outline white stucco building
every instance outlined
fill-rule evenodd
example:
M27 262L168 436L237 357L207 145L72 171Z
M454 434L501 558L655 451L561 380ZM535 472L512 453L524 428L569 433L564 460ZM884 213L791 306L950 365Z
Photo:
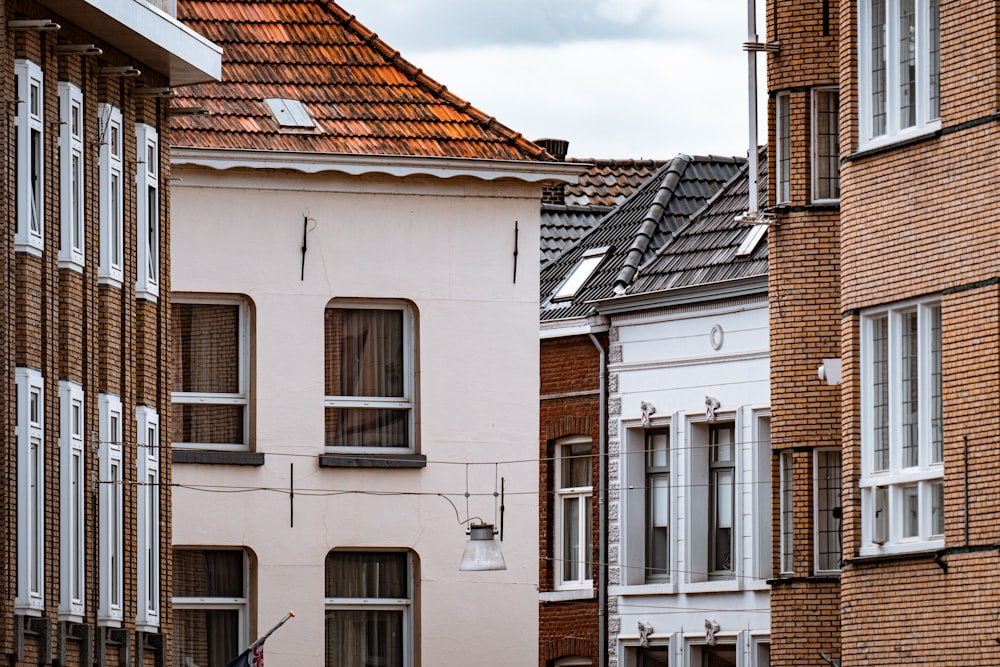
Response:
M600 302L596 308L609 319L609 528L609 628L615 667L767 667L769 663L769 589L766 582L771 573L769 356L766 225L748 225L735 218L747 208L747 167L676 232L655 258L642 265L626 294Z
M192 89L181 105L207 107L214 116L179 120L174 137L172 210L174 350L173 522L175 643L183 664L216 665L293 610L297 616L266 642L268 667L322 665L533 665L537 662L537 576L538 208L542 182L570 177L573 168L546 160L544 152L444 91L332 3L218 3L219 16L190 18L230 48L222 84ZM505 571L458 571L471 517L502 528ZM200 623L217 628L208 639L192 629ZM333 83L319 82L316 67ZM292 78L273 84L276 73Z

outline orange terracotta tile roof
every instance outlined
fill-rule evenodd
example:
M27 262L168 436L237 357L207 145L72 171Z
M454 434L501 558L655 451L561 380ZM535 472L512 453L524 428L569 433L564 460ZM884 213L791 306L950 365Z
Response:
M533 161L554 159L544 150L455 95L406 60L336 3L326 0L178 0L177 18L223 48L223 76L220 82L182 88L172 107L199 106L211 111L211 116L173 116L172 144L176 146L240 149ZM266 98L283 98L301 101L322 130L314 132L282 130L265 103Z

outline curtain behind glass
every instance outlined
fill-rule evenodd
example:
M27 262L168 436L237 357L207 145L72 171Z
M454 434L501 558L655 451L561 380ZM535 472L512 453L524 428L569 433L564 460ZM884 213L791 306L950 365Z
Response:
M177 608L175 612L175 653L174 666L189 667L193 664L202 667L223 667L245 647L239 647L239 612L235 610L191 609ZM241 598L245 596L243 567L244 556L241 550L175 550L173 562L174 595L179 597L224 598Z
M325 368L325 391L327 396L390 398L405 399L404 323L402 310L327 308L325 320L326 351ZM409 447L409 410L372 407L328 407L326 411L326 444L336 446Z

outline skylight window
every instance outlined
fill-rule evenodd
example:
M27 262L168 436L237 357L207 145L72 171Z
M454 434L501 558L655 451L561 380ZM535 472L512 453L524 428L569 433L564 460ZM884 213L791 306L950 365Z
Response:
M553 300L569 299L575 296L600 265L610 247L602 247L588 250L584 253L580 261L566 280L562 283L553 296Z
M317 129L317 125L302 102L297 100L281 98L269 98L264 100L274 117L282 128L293 129L305 129L312 130Z
M753 226L736 252L736 258L744 258L750 256L754 251L762 239L764 234L767 230L768 224L758 224Z

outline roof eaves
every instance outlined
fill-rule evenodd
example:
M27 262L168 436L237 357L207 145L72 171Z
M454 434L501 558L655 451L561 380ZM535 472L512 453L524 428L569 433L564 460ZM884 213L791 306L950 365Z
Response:
M309 173L341 172L348 175L377 174L399 177L422 175L444 178L464 176L490 181L505 178L521 180L526 182L569 181L578 177L581 169L580 165L546 161L494 160L475 158L314 152L231 148L206 148L174 146L171 150L171 164L206 167L219 170L236 169L254 169L287 170Z
M618 296L586 302L600 315L612 315L659 307L684 305L740 298L760 294L768 294L768 274L726 281L707 283L624 296Z
M664 213L670 200L674 194L689 163L692 158L684 155L680 155L672 160L659 189L643 220L627 253L622 267L615 279L614 284L616 291L627 287L634 277L651 240L658 229ZM672 227L669 231L671 237L676 230ZM668 238L664 243L670 243Z
M515 148L527 158L544 161L555 161L554 157L543 148L526 139L523 135L498 122L494 117L488 116L468 102L448 91L446 86L426 75L422 70L403 58L399 51L394 49L378 37L378 35L359 22L354 15L349 13L332 0L324 0L319 4L347 29L355 33L358 37L419 86L453 107L461 113L467 114L483 128L502 136L509 145Z

